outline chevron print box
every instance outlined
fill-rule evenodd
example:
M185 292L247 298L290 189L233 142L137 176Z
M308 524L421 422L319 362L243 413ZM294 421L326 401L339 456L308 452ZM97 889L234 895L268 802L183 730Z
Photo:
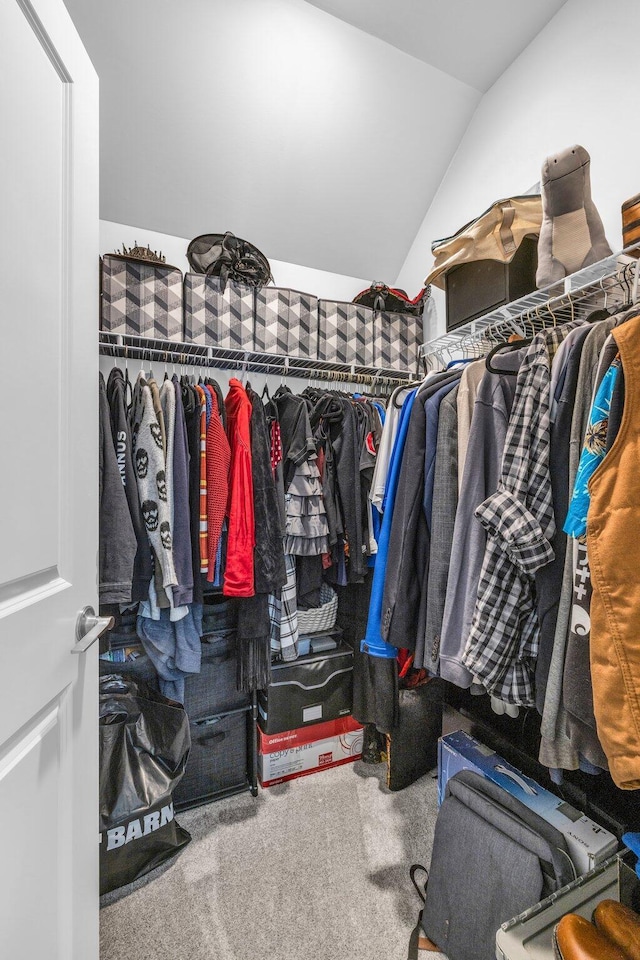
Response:
M405 314L393 313L382 311L375 311L373 320L374 332L374 360L377 367L403 371L414 370L417 364L419 348L422 339L419 319Z
M101 275L101 329L114 334L131 335L160 339L181 340L183 331L183 279L181 271L174 267L113 255L106 255L102 258Z
M374 361L373 337L374 333L373 322L374 310L351 303L319 300L318 358L322 360L368 366L372 366Z
M318 346L318 301L315 296L284 288L264 287L256 290L255 313L255 339L256 349L263 352L316 359Z
M185 277L185 341L229 349L254 350L254 287L240 285L228 279L223 292L218 278L188 272Z

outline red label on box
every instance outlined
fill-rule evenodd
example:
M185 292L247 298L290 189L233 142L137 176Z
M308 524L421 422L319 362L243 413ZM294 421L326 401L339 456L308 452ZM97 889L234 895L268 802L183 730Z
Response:
M327 753L321 754L318 759L318 766L322 767L333 762L333 752L327 752Z
M258 725L259 753L264 754L286 750L296 747L363 729L350 715L331 721L310 725L282 733L266 735Z

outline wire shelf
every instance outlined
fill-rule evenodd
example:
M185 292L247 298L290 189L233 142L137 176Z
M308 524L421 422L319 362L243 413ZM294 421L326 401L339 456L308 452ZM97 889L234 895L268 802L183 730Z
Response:
M412 372L291 356L222 348L187 342L180 342L99 331L99 351L101 355L130 359L157 361L174 365L224 369L241 368L243 372L252 372L372 385L393 387L412 380Z
M450 360L457 356L482 356L492 347L513 335L525 338L532 336L546 327L577 319L585 319L597 308L618 308L636 301L637 296L640 247L639 243L569 276L562 281L536 291L466 323L422 345L420 355L427 369L433 364L446 365L446 356Z

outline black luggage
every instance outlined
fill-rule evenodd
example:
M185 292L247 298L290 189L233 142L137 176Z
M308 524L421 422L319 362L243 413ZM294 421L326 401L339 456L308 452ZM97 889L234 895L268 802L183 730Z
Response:
M576 873L562 834L506 791L482 776L470 771L461 771L448 781L444 800L438 814L421 924L424 934L451 960L492 960L495 956L495 935L502 923L517 915L576 878ZM411 867L412 879L419 866Z

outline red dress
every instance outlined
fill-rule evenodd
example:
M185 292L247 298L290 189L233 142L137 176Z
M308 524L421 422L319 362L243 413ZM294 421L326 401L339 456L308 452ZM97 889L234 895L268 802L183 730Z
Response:
M251 403L243 386L237 378L231 378L225 404L227 416L227 431L231 455L229 486L227 554L223 590L224 595L238 597L254 597L254 562L255 530L250 428Z

